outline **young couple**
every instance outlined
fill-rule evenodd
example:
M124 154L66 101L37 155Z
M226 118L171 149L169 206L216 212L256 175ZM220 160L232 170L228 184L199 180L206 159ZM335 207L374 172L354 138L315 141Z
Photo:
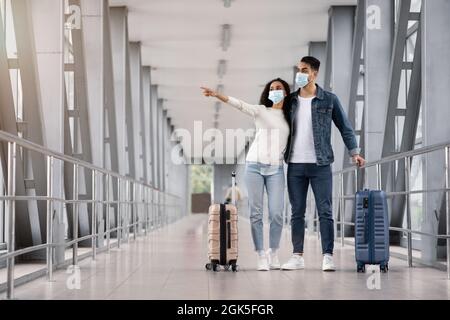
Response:
M278 78L269 82L262 93L259 105L251 105L232 97L225 96L210 89L202 87L204 95L214 97L238 109L254 118L256 134L246 158L246 179L248 194L252 237L257 255L257 270L264 271L272 269L295 270L303 269L305 265L303 254L304 248L305 214L307 193L310 183L314 194L319 217L323 258L322 271L335 271L333 258L334 232L332 210L332 175L331 164L334 160L331 142L331 127L332 121L337 126L350 155L358 166L364 166L365 160L361 156L353 129L336 95L323 90L316 82L321 61L308 55L300 60L296 77L296 83L300 89L290 95L289 85L283 80ZM284 179L283 160L288 164L287 177L288 192L292 208L291 223L291 232L293 248L293 255L285 264L281 265L277 256L282 230L282 213L284 206ZM265 252L263 237L263 201L264 187L267 188L270 230L269 237L270 248Z

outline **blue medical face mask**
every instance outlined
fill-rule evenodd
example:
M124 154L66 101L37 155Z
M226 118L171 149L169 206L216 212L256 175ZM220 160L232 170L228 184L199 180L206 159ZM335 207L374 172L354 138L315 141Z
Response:
M274 104L278 104L280 102L284 99L284 91L282 90L273 90L269 92L269 100L271 100Z
M298 72L296 75L296 77L295 81L297 85L301 88L305 87L309 82L308 78L309 76L309 75L304 73Z

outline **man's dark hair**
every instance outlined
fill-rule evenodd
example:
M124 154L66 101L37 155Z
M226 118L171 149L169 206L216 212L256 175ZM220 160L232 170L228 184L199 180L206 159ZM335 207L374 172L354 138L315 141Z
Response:
M306 56L301 59L301 62L308 64L311 68L312 70L319 71L320 67L320 61L316 58L312 56Z

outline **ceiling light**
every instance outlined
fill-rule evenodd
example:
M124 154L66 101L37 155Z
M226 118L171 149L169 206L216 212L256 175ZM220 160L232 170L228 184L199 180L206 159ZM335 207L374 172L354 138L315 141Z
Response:
M216 113L219 113L221 107L221 103L220 102L216 102L215 105L215 109Z
M230 46L231 38L231 25L227 24L223 24L225 25L222 25L221 45L223 51L227 51L228 47Z
M234 0L223 0L224 4L225 9L226 8L230 8L231 6L231 2Z
M221 78L226 74L227 61L222 59L220 59L218 65L217 73L220 79Z

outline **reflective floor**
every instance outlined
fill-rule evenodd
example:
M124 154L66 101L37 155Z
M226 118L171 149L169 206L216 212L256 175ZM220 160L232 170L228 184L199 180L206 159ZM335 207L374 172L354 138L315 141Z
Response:
M306 269L298 271L279 271L259 272L255 270L255 256L252 247L249 222L242 218L240 222L240 255L239 259L240 271L236 273L222 271L217 273L205 271L204 267L206 260L206 215L193 215L164 228L124 245L119 249L113 248L110 253L99 254L95 262L88 258L80 262L80 289L69 289L67 282L74 284L73 279L64 269L54 273L54 282L49 282L43 277L16 288L15 295L17 299L263 299L450 299L450 281L446 279L446 273L433 268L421 267L408 268L404 260L391 258L389 274L381 274L379 290L369 290L367 286L368 274L356 274L353 247L349 246L343 248L336 242L335 261L339 270L333 273L325 273L321 271L320 243L315 236L308 236L305 246L305 259ZM285 230L282 240L280 255L282 262L289 257L291 248L289 232ZM0 297L5 298L3 292Z

